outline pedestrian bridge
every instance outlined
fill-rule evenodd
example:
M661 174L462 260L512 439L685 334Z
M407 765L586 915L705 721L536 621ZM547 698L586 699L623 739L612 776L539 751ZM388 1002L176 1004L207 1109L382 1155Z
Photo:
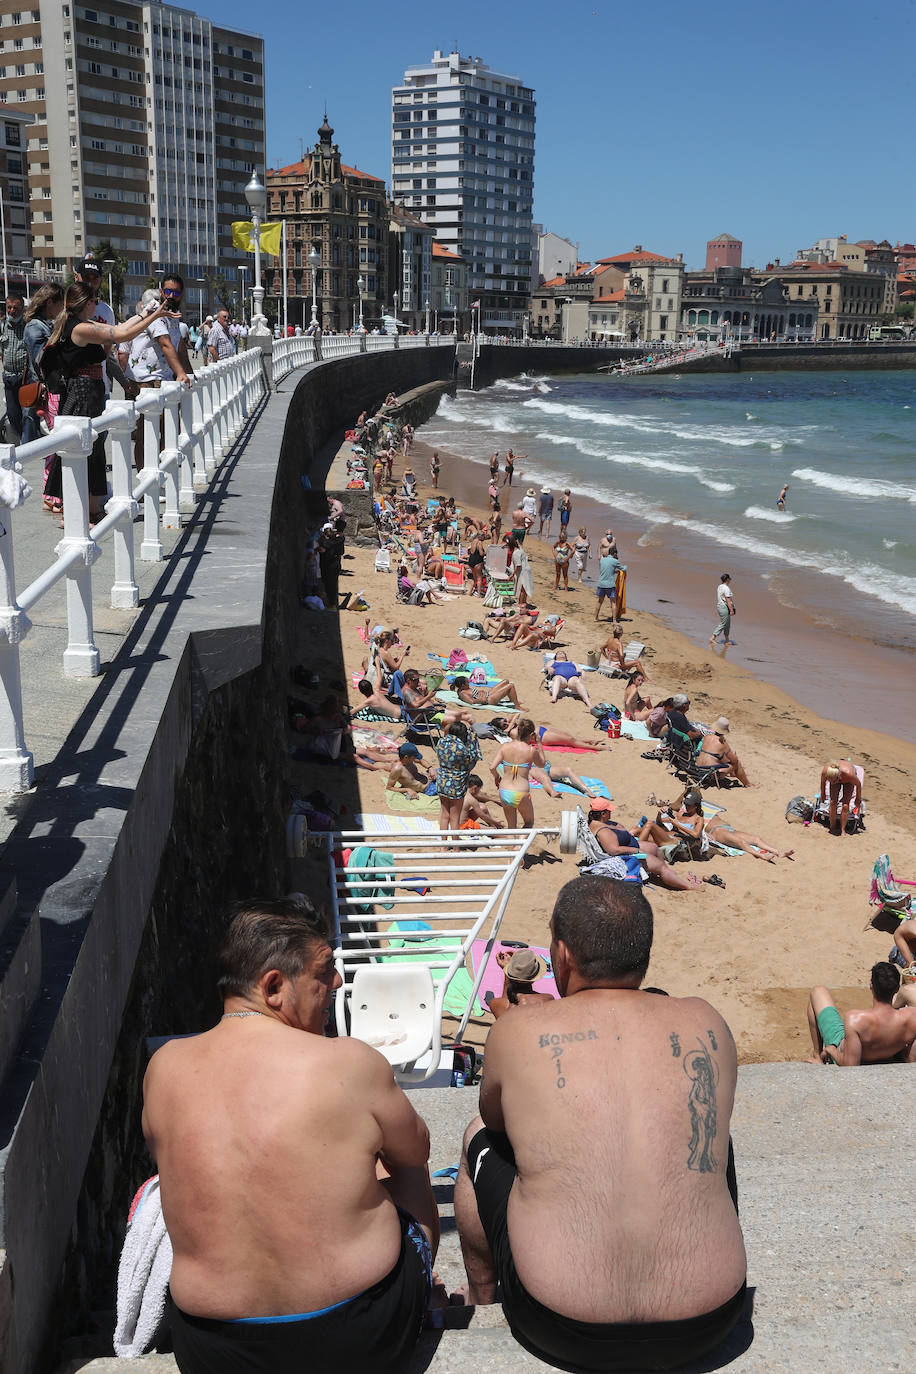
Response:
M290 668L303 617L298 601L307 531L324 499L302 487L307 476L320 488L329 452L362 409L453 377L454 343L347 338L303 339L282 341L265 367L254 349L199 373L190 392L165 387L135 404L114 401L99 420L62 423L52 439L0 454L12 490L17 462L34 493L0 517L0 777L5 794L0 881L0 1369L40 1371L59 1331L72 1328L91 1307L91 1289L105 1273L127 1194L146 1168L138 1121L147 1036L194 1030L214 1008L214 954L225 909L243 895L286 887L286 706ZM95 428L108 428L113 495L102 523L89 528L85 464ZM65 529L40 508L44 456L55 447L64 457ZM314 614L314 660L330 680L342 665L337 616ZM144 468L134 472L130 433L139 415L144 429ZM355 810L344 774L334 785Z

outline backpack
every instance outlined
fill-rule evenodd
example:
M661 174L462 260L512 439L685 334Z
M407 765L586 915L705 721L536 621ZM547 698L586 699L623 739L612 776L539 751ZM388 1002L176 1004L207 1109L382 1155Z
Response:
M814 806L802 796L792 797L786 808L785 817L787 823L809 823L814 817Z

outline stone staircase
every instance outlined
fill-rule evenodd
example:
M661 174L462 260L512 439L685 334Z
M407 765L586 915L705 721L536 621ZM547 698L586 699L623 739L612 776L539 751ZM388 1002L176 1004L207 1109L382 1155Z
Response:
M745 1319L714 1357L687 1368L694 1374L726 1367L737 1374L872 1374L913 1369L912 1342L908 1335L916 1277L908 1147L916 1106L916 1073L912 1066L894 1065L837 1071L799 1063L742 1067L733 1122L742 1222L749 1259L749 1300ZM499 1308L449 1310L447 1329L426 1331L407 1374L506 1374L550 1367L524 1352L513 1340ZM433 1169L458 1163L462 1132L476 1109L477 1093L469 1089L416 1090L412 1098L431 1128ZM451 1185L436 1181L443 1233L436 1267L449 1289L464 1278L453 1215ZM56 1374L177 1374L172 1356L155 1355L136 1360L70 1360Z

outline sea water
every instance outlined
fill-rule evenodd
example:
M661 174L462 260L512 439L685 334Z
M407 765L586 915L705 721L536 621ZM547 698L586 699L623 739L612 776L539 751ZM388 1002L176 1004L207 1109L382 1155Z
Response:
M639 544L682 559L699 556L761 581L783 606L798 608L822 624L895 648L916 650L916 371L689 375L618 378L600 374L559 377L526 375L445 399L422 433L426 442L484 465L495 448L523 454L523 485L566 487L607 507L625 513L643 529ZM779 490L789 483L786 511L775 508Z

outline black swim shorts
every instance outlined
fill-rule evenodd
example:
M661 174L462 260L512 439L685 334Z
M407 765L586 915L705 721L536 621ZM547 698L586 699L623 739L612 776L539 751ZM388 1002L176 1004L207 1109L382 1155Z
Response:
M516 1176L515 1158L507 1135L482 1129L474 1136L467 1149L469 1171L475 1190L479 1214L497 1268L502 1306L514 1337L526 1350L558 1368L578 1374L595 1374L599 1371L635 1371L676 1369L717 1346L738 1322L745 1305L746 1283L729 1301L713 1311L690 1319L665 1322L627 1323L587 1323L560 1315L538 1302L524 1288L516 1272L508 1235L507 1210L509 1195ZM730 1191L735 1172L729 1168Z
M363 1374L403 1374L419 1335L432 1287L432 1256L425 1233L412 1217L398 1208L401 1225L401 1254L388 1276L358 1296L318 1312L242 1321L209 1320L185 1314L171 1299L168 1310L175 1356L181 1374L278 1374L308 1369L308 1374L338 1374L351 1369Z

